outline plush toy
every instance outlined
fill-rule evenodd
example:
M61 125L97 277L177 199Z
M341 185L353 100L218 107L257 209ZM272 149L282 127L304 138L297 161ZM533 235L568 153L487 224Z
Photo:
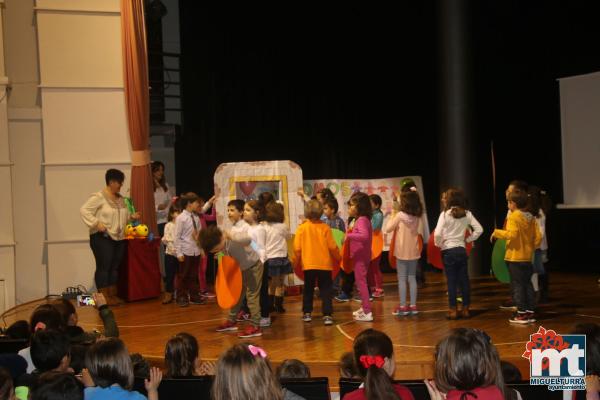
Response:
M124 232L125 239L134 239L136 234L135 229L135 227L131 224L127 224Z
M135 227L135 232L136 238L142 239L147 237L149 233L149 230L146 224L140 224Z

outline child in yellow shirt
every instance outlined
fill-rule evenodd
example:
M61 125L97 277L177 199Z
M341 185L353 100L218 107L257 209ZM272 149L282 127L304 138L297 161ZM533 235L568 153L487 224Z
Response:
M512 300L517 307L517 311L509 321L513 323L524 324L535 322L534 310L535 306L535 294L531 279L533 272L532 260L534 252L541 242L541 234L534 216L528 210L528 196L526 191L515 188L508 196L508 207L511 212L508 216L505 229L496 229L491 238L507 239L505 258L509 270Z
M316 282L318 285L322 301L323 323L327 325L333 325L332 312L332 274L333 266L341 260L341 255L332 235L330 227L320 219L324 208L318 200L310 200L305 206L305 213L306 221L298 227L294 240L294 250L296 258L302 263L304 274L303 307L303 321L308 322L312 320L311 314L313 309L313 297Z

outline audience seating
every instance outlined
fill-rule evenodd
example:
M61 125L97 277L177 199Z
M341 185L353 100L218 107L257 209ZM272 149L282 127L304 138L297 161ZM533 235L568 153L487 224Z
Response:
M210 400L211 396L210 392L213 382L214 376L200 376L196 377L175 379L163 379L158 389L159 399L185 399L206 400ZM147 395L144 384L144 379L136 377L134 381L134 389L144 395Z
M27 347L29 345L29 341L26 339L16 339L0 338L0 353L16 353L20 350Z
M313 377L309 378L282 379L280 381L282 387L308 400L330 400L330 393L328 379L327 377Z
M524 400L531 399L559 400L563 400L563 392L559 390L560 391L551 391L545 386L529 385L529 381L524 381L519 383L513 383L507 384L508 387L517 390L521 395Z

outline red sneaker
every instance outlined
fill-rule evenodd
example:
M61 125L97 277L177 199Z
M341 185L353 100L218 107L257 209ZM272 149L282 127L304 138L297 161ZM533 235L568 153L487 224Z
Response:
M262 336L262 332L260 328L253 325L249 325L244 331L239 334L238 335L239 338L248 338Z
M240 310L237 315L236 317L236 321L241 322L243 322L249 320L250 316L250 314L245 312L244 310Z
M237 331L238 329L236 322L233 322L229 320L226 321L218 327L216 329L217 332L233 331Z

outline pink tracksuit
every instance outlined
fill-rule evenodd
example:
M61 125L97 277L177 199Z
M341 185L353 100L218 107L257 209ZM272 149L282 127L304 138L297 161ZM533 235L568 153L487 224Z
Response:
M349 245L349 255L354 268L355 278L356 285L362 302L362 307L365 315L371 312L367 282L367 275L371 259L372 237L372 228L370 220L364 216L360 216L354 223L351 229L346 232L346 240Z

